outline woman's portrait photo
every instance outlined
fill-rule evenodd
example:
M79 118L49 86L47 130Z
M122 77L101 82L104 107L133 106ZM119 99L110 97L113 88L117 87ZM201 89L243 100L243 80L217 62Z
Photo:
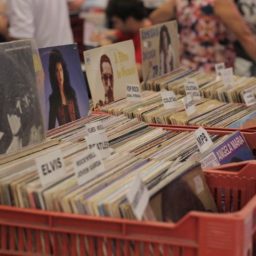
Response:
M62 125L76 120L87 115L89 110L89 100L84 78L82 72L76 45L67 45L63 46L39 49L45 74L45 92L47 113L46 117L47 127L49 130Z
M174 63L173 65L174 60L173 51L171 43L171 38L168 29L166 25L162 25L160 29L160 36L159 47L160 67L160 75L162 75L168 73L174 69Z

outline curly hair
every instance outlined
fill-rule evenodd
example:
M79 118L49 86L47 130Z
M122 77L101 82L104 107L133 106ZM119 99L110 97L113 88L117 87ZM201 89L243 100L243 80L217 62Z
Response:
M106 9L106 13L108 20L109 18L110 21L113 16L117 16L118 17L124 21L126 21L127 18L132 17L139 21L144 19L147 15L147 12L145 7L143 1L139 0L109 0L108 5Z
M56 99L60 101L60 92L57 80L56 73L56 67L57 63L60 63L62 65L64 76L64 92L67 98L70 99L74 97L75 96L75 92L73 88L72 87L71 88L69 75L66 64L63 57L61 53L58 49L52 49L49 55L49 73L52 90L52 94Z

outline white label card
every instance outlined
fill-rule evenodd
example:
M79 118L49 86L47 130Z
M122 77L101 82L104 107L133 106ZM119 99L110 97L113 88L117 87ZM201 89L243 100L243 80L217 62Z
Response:
M141 93L140 85L133 84L129 84L126 86L127 94L127 99L131 101L140 101L142 96Z
M256 104L256 99L254 93L251 91L244 91L243 94L243 99L246 105L247 106L251 106L255 104Z
M232 89L234 87L234 83L233 68L226 68L228 69L221 70L221 77L223 82L226 89Z
M101 155L102 159L105 159L110 156L111 152L109 146L109 142L106 134L104 133L101 133L97 134L90 134L87 136L85 138L87 142L88 149L92 149L95 148L99 150Z
M164 105L164 108L167 109L172 109L177 107L177 99L175 93L172 91L162 90L161 93L162 101Z
M217 63L219 64L215 64L215 69L216 75L219 79L221 76L221 71L225 69L226 68L224 63Z
M137 175L134 180L135 181L131 182L130 188L127 194L127 198L134 212L134 213L138 220L141 220L143 216L145 210L148 204L150 196L147 188L144 184L140 176L138 175Z
M98 122L94 122L86 124L86 127L88 134L97 134L105 132L105 129L103 123L100 121L96 121Z
M104 164L103 163L101 158L100 153L98 150L94 149L95 150L88 151L83 155L81 155L75 158L74 161L75 175L77 179L78 185L82 185L98 176L99 175L105 172Z
M194 104L191 96L187 96L185 97L184 97L182 101L183 101L184 107L187 114L189 116L193 115L196 111L196 107L195 104Z
M39 175L40 181L43 187L47 187L49 185L62 179L65 175L65 168L61 150L56 150L48 153L44 155L39 157L35 159L37 170Z
M191 96L193 100L195 100L196 101L201 99L201 94L200 94L198 82L194 79L189 79L186 81L185 88L186 94L187 96Z
M203 153L209 149L213 144L213 143L208 133L204 128L200 127L195 132L195 136L198 147L201 153Z

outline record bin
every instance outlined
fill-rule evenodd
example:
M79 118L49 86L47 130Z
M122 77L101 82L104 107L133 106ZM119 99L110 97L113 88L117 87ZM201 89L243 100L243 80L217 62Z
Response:
M256 155L256 127L246 128L246 129L226 128L204 127L202 127L210 134L223 136L226 135L231 134L237 131L240 131L241 133L245 138L248 144L253 151L254 155ZM172 125L154 124L150 124L151 127L155 127L162 128L166 130L177 132L183 132L188 131L192 132L198 129L201 126L194 126Z
M191 212L177 223L165 223L128 220L85 216L44 211L0 206L0 255L59 255L118 256L142 255L167 256L253 256L253 237L256 230L256 161L249 161L236 164L230 164L205 172L206 179L221 212L220 214L212 213Z

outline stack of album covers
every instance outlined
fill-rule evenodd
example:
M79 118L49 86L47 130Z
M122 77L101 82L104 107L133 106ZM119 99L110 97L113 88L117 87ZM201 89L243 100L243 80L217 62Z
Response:
M251 104L255 104L256 86L256 78L254 77L234 77L234 86L228 90L221 79L207 84L202 87L201 92L204 97L213 98L220 100L220 101L232 103L232 102L237 103L243 103L247 104L244 94L251 93L254 99L253 103Z
M185 94L184 86L187 79L198 79L199 88L201 86L202 86L207 83L215 80L215 76L213 75L206 74L202 72L196 71L191 70L184 67L180 67L162 76L152 79L150 79L142 83L144 91L145 90L149 90L158 91L164 89L168 90L172 90L177 93L177 92L181 92Z
M187 132L172 132L157 128L153 128L136 119L130 119L123 115L118 116L96 115L91 116L52 130L51 134L45 143L31 148L25 149L22 155L5 156L0 159L0 188L1 194L0 203L4 205L90 215L97 216L107 216L133 219L137 218L127 199L127 194L132 188L133 181L139 176L149 192L150 198L149 203L143 215L144 219L164 221L177 221L186 214L189 210L216 211L215 205L204 178L200 165L194 161L198 157L199 151L194 134ZM80 183L76 174L74 164L77 158L82 158L90 152L87 139L88 134L87 125L101 121L109 142L110 156L101 159L104 171L93 178ZM43 155L54 152L56 150L61 151L64 162L64 171L62 176L56 181L43 185L40 180L35 159ZM232 138L227 136L220 139L223 143L228 139L230 144ZM220 140L216 137L212 137L215 145ZM200 184L200 192L198 192L197 184Z
M149 123L177 125L195 125L209 127L218 127L222 128L226 127L233 128L241 128L249 126L248 122L251 122L256 116L256 105L248 106L244 104L234 103L225 103L217 100L202 98L194 102L196 110L192 115L188 115L185 109L183 102L184 97L180 95L176 95L177 99L175 107L170 109L164 107L160 93L156 92L144 91L141 100L136 102L132 102L126 99L104 106L102 110L115 115L124 114L130 118L137 118L142 121Z
M179 65L178 56L174 55L168 59L168 62L161 60L161 42L156 41L163 32L163 37L169 33L173 40L170 46L170 53L172 53L171 48L178 52L177 27L175 22L168 23L141 30L143 57L143 70L144 82L140 85L137 72L134 68L136 66L134 56L134 48L131 41L124 42L91 50L84 52L85 63L85 67L91 92L94 109L99 109L113 115L119 115L123 114L131 118L137 118L148 123L152 123L176 125L198 125L214 127L226 127L239 128L256 116L256 99L254 93L254 87L256 90L256 78L248 78L234 77L234 85L231 89L227 89L223 79L218 78L214 75L188 69ZM188 92L187 86L189 82L195 84L197 88L196 93L200 96L193 99L194 107L194 111L189 113L185 108ZM167 109L161 96L163 90L172 91L175 95L176 99L175 106ZM141 96L137 99L127 98L129 86L134 86L138 88L142 88ZM165 65L160 65L168 63L169 67L167 70Z
M254 83L255 78L234 78L236 86L231 90L226 90L223 81L217 78L213 75L187 69L178 65L174 68L166 72L149 77L141 86L144 90L141 92L141 96L137 99L126 98L128 85L139 85L138 73L131 67L135 67L134 48L131 41L128 41L117 44L87 51L84 53L85 63L94 108L105 112L112 115L119 115L123 114L130 118L136 118L147 123L152 123L176 125L197 125L215 127L225 127L240 128L250 120L256 117L256 109L255 104L238 104L244 101L244 97L240 97L245 91L248 93L256 83ZM188 114L184 104L186 93L185 86L188 81L194 81L198 86L198 91L199 97L193 99L195 112ZM162 97L162 90L172 91L175 95L175 105L171 108L165 108ZM140 32L148 43L148 47L144 45L145 51L154 48L149 38L145 37L155 35L160 32L161 26L156 26L152 32L146 30ZM170 27L174 34L176 34L175 24L171 22ZM157 64L160 58L156 58Z
M191 195L195 188L193 184L193 177L197 177L203 185L203 192L199 194L194 193L193 199L198 203L189 205L187 209L194 210L208 210L215 211L215 206L204 179L201 168L192 159L193 155L199 152L193 133L166 131L160 128L153 128L135 119L129 119L123 115L118 116L96 115L78 121L63 128L59 127L57 132L52 134L50 139L43 144L29 149L25 149L22 155L10 157L2 157L0 163L0 186L1 194L0 203L19 207L32 208L90 215L132 218L136 218L127 200L126 195L129 190L133 180L139 175L150 193L150 202L143 218L171 221L176 221L187 213L181 211L178 215L173 217L169 206L165 206L164 202L168 203L168 193L172 194L170 204L183 208L187 202L183 201L179 203L173 195L173 185L177 189L181 187ZM74 169L74 159L84 156L89 149L85 138L87 134L86 125L99 120L104 125L111 150L110 156L103 160L104 173L79 185ZM59 180L43 186L40 181L35 160L39 157L57 150L61 150L65 165L65 171ZM175 180L179 180L179 184L177 188Z
M144 90L148 90L159 91L163 89L170 90L177 94L186 95L185 87L186 83L190 80L194 80L197 84L202 98L216 99L223 102L230 103L247 103L244 97L244 94L251 93L255 99L256 91L256 77L240 77L234 76L234 82L233 87L227 88L221 78L217 78L215 74L207 74L200 71L190 70L183 67L180 67L165 75L154 79L151 79L141 84ZM255 105L256 100L252 101Z

